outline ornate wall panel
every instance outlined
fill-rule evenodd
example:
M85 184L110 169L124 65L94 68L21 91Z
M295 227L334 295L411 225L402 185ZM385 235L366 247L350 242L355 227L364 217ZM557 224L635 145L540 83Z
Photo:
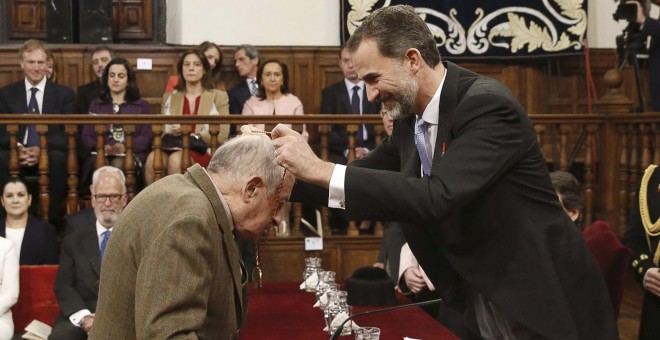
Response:
M37 38L41 39L45 38L46 34L45 28L46 24L45 9L45 0L9 0L8 5L10 9L7 13L10 13L9 38L12 39L20 39Z

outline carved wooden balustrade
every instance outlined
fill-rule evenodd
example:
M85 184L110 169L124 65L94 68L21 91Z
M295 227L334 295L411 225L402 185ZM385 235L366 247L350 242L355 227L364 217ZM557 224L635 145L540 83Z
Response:
M585 195L585 224L598 218L608 220L619 234L623 232L642 171L650 163L660 163L660 113L643 113L639 114L616 114L598 115L576 114L548 114L530 115L540 144L544 151L550 169L571 170L583 183ZM305 123L310 133L310 142L321 158L329 159L328 136L333 124L346 124L349 135L349 159L354 159L355 137L360 123L373 124L377 132L382 131L382 121L379 115L326 115L310 114L302 116L185 116L141 115L14 115L0 114L0 123L6 126L9 137L9 174L16 177L19 172L16 144L19 124L36 124L42 148L46 148L46 132L49 124L64 124L68 140L67 184L68 190L66 203L69 213L79 208L77 141L78 124L95 124L98 141L102 142L107 124L122 124L125 129L127 149L125 161L125 170L129 199L136 194L136 176L132 143L135 125L151 123L154 137L156 179L164 174L160 148L164 123L181 124L184 131L189 131L192 124L210 124L211 146L213 152L218 146L218 124L233 124L240 125L250 123L266 124L267 129L278 123L294 124L294 128ZM47 216L49 198L48 191L48 161L46 152L41 152L39 167L39 198L42 216ZM300 227L300 209L295 209L291 236L298 237L302 235ZM323 233L330 236L327 209L323 209L322 216ZM97 167L105 164L101 143L97 143ZM188 138L184 137L183 155L189 155ZM353 222L349 229L349 236L358 235ZM190 165L188 157L183 156L182 170ZM377 226L375 235L382 236L382 227Z

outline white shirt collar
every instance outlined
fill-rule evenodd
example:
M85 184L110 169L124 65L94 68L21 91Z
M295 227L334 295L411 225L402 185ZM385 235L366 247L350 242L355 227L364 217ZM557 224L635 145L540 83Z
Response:
M109 230L110 231L112 231L114 227L108 229L101 224L97 218L96 223L96 229L97 237L101 237L102 234Z
M443 76L441 82L435 92L431 100L427 105L422 115L422 117L426 122L430 124L437 125L439 118L439 112L440 96L447 74L447 70L445 66L445 71Z
M24 82L27 94L30 94L31 88L35 87L38 88L41 93L44 93L47 80L47 76L44 76L40 82L36 85L32 85L28 80L27 78L24 78Z
M344 82L348 91L350 97L350 95L352 95L354 86L358 86L359 87L359 91L358 92L361 97L364 87L364 81L361 80L356 84L345 78L344 77Z

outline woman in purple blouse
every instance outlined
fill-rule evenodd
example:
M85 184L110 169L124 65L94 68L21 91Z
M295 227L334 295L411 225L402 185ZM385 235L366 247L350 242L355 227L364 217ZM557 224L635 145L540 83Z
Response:
M123 58L114 58L106 67L103 74L99 98L91 102L89 114L150 114L149 104L141 98L136 82L135 73L127 60ZM104 152L106 156L107 164L114 166L123 170L126 148L124 131L122 124L109 124L105 136ZM97 138L94 129L94 125L84 125L82 135L82 147L89 155L84 161L81 167L81 180L82 188L86 188L89 184L95 163L97 146ZM133 137L133 150L137 164L136 170L141 168L151 147L153 136L150 124L137 125Z

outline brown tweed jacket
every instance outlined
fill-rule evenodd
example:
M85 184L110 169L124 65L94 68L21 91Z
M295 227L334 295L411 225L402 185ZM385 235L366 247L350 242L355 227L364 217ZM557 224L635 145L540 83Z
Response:
M238 252L231 230L231 225L215 187L210 178L199 165L194 165L183 175L168 176L148 187L133 199L123 212L114 229L103 260L98 305L90 339L235 339L243 318L243 293L241 289L241 272Z

